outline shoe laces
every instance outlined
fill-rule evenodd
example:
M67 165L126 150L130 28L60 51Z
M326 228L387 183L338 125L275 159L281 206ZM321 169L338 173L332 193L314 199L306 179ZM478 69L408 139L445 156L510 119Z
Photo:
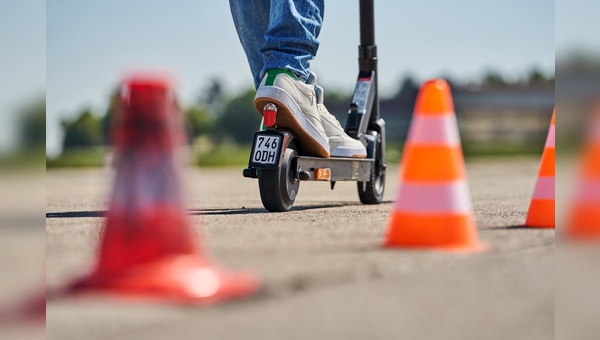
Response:
M343 129L340 123L335 116L328 111L324 104L324 91L322 87L318 85L315 85L315 91L317 100L317 104L320 114L325 118L332 124L338 128L342 130L344 130Z

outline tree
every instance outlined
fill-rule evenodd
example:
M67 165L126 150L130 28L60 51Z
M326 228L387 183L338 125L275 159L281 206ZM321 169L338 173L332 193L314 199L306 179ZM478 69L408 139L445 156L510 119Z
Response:
M483 80L483 85L489 87L494 88L498 88L505 87L507 84L501 73L498 72L493 70L490 70L484 75Z
M217 119L214 131L215 140L221 141L227 136L239 143L251 143L253 138L253 132L258 129L260 122L260 116L256 111L253 105L253 101L255 94L255 89L249 89L227 102Z
M403 99L412 99L410 100L416 99L419 90L419 86L415 80L409 74L402 79L399 91L398 92L398 96L402 98Z
M336 107L340 106L349 108L351 101L352 93L343 92L338 90L333 89L329 89L324 92L324 102L327 106Z
M121 95L120 89L117 86L111 93L109 97L109 105L104 116L102 118L101 124L101 128L103 140L106 144L110 144L114 141L111 140L111 132L116 114L119 109L119 103Z
M66 149L80 147L101 146L104 140L102 130L102 119L93 114L93 112L89 109L85 109L79 114L77 118L70 120L63 120L62 127L64 132L63 143L63 148Z
M220 109L223 104L225 100L225 96L224 85L222 81L218 78L212 78L200 96L200 103L204 104L208 108L214 112Z
M401 82L401 85L396 97L400 104L399 107L400 112L409 114L413 111L419 91L419 87L416 81L410 75L406 75Z
M20 115L19 132L20 145L23 149L30 150L40 150L44 149L46 141L46 103L45 97L36 101L31 105L25 108Z
M527 81L528 85L547 86L553 86L554 84L554 77L552 76L548 76L541 71L541 70L537 68L532 68L534 69L531 69L527 77Z
M196 105L188 108L185 113L186 120L189 130L190 134L190 138L198 137L202 135L210 134L213 130L214 124L215 119L213 114L205 108L201 106Z

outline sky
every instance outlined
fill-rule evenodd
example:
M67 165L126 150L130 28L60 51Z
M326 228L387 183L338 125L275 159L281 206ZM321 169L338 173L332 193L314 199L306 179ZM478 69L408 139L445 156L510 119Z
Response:
M46 59L45 50L45 30L46 26L45 17L45 0L0 0L0 151L6 151L14 146L16 136L17 112L35 98L43 98L45 86L45 63Z
M583 50L598 54L600 54L600 45L598 37L598 32L600 32L600 22L598 19L598 13L600 13L600 2L596 0L555 0L556 19L555 28L556 54L559 55L564 54L574 50Z
M228 89L234 91L251 86L251 76L230 15L228 1L188 0L105 0L101 1L47 0L46 5L46 72L47 114L47 152L52 155L60 151L61 134L60 120L77 114L81 108L90 107L102 112L111 89L129 70L165 69L176 76L178 95L184 104L195 101L210 78L220 77ZM475 79L488 69L498 70L512 77L518 77L534 66L553 73L555 57L555 3L547 0L525 0L485 1L481 0L435 1L375 0L376 32L380 66L380 88L384 95L394 93L402 76L409 74L421 80L446 74L458 79ZM352 90L357 72L357 46L359 42L358 1L346 0L326 0L324 22L320 37L321 46L312 66L319 76L319 82L337 90ZM556 7L571 8L569 4L586 2L598 8L593 0L557 0ZM557 46L568 39L569 34L556 34Z

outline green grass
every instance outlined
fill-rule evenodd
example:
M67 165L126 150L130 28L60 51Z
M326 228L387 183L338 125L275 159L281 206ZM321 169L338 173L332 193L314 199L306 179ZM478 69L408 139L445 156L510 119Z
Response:
M490 144L468 143L463 143L463 152L466 159L480 158L497 157L529 156L541 156L544 148L544 143L520 144L512 144L508 143L502 144Z
M245 167L248 163L251 145L239 145L231 143L225 143L218 145L203 140L192 147L194 165L201 167ZM492 145L465 143L462 148L466 159L523 156L541 156L543 145L514 145L508 144ZM73 168L102 167L107 148L103 147L92 148L72 149L66 150L59 156L55 158L46 158L46 168ZM387 163L391 165L399 163L402 155L403 145L397 142L386 144L386 151Z
M399 163L401 159L403 148L403 144L399 143L389 143L389 141L386 145L386 163L389 165L399 164Z
M103 164L103 159L106 154L106 147L96 147L94 148L88 148L68 149L63 151L60 156L53 158L46 158L46 168L76 168L97 167L101 167Z
M194 156L196 161L195 165L202 167L239 167L246 166L248 163L250 153L251 145L224 144L215 146L207 150L200 152L195 152Z
M202 167L214 167L243 166L247 165L251 145L246 145L225 144L216 146L212 145L208 148L194 149L194 160L196 165ZM106 148L102 147L96 148L85 148L64 150L58 157L46 159L46 168L77 168L100 167L103 165L103 160L106 154Z
M499 145L489 144L485 144L463 143L462 147L465 159L493 158L514 157L520 157L537 156L541 157L544 145L539 143L530 145L516 144L503 144ZM398 164L401 160L404 147L401 143L388 143L386 146L386 156L388 164Z
M0 169L43 169L45 151L42 147L42 149L37 149L21 150L8 153L4 153L0 154Z

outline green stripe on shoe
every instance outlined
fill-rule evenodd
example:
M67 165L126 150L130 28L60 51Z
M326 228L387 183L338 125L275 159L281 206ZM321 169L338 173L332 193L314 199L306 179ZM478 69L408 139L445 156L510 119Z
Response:
M284 69L272 69L267 71L266 72L266 77L265 86L273 86L276 76L283 73L288 75L292 77L294 80L298 80L297 76L292 72L290 70Z

